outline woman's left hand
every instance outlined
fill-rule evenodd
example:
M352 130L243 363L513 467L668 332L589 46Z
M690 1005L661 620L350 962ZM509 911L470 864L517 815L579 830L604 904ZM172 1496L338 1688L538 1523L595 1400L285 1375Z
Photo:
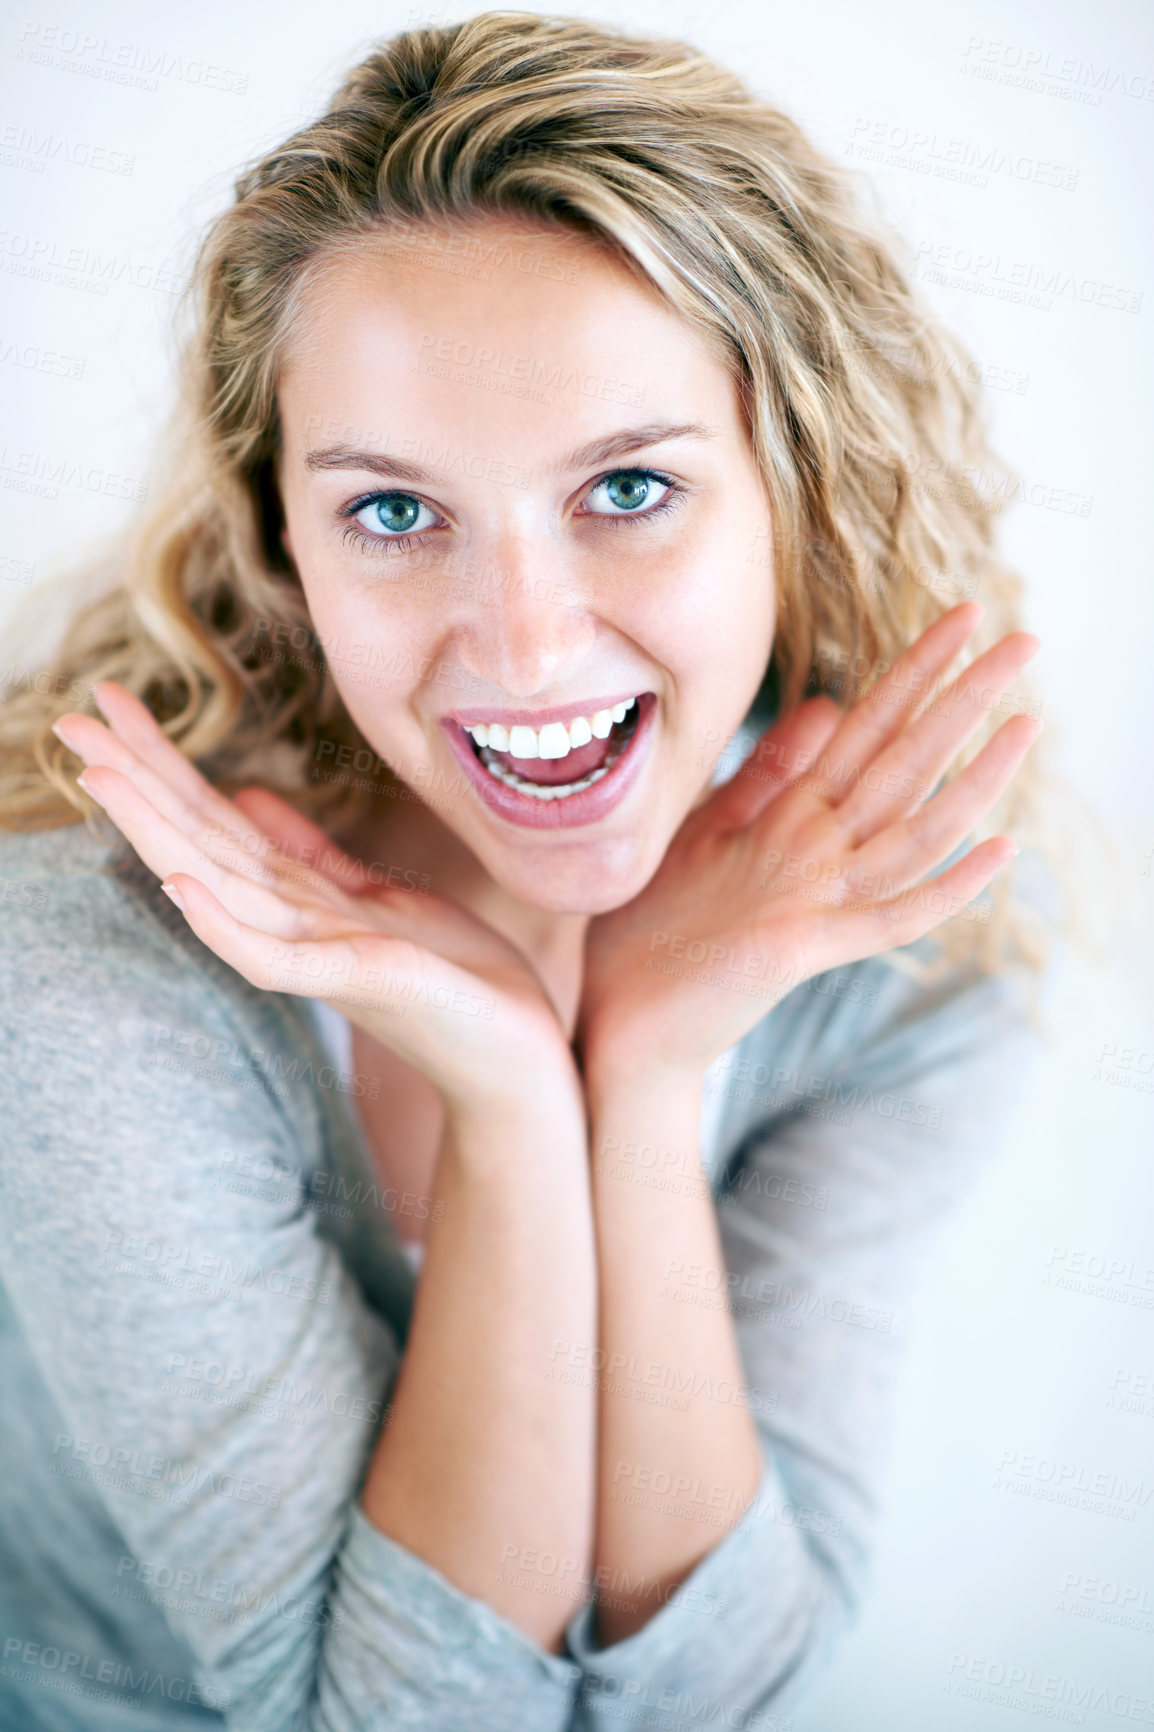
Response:
M1039 646L1029 633L1013 632L980 656L937 697L932 688L980 623L981 608L965 603L937 620L847 714L825 696L805 701L771 728L737 774L688 815L649 885L631 902L590 923L578 1041L586 1068L698 1078L792 988L829 969L911 943L969 904L1018 850L1006 836L985 840L939 876L922 882L964 840L1009 784L1041 725L1022 713L1005 722L967 767L929 799L941 775Z

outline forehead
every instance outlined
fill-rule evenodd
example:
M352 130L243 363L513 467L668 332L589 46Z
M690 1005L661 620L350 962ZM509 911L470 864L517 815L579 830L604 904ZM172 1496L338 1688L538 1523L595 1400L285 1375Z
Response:
M391 416L444 416L478 430L515 422L529 440L563 421L567 431L603 428L614 410L642 410L645 418L740 418L731 372L712 344L662 299L656 290L596 239L554 224L485 216L464 222L393 226L321 259L306 277L287 335L277 391L289 424L298 410L314 415L322 398L334 414L379 423L387 403Z

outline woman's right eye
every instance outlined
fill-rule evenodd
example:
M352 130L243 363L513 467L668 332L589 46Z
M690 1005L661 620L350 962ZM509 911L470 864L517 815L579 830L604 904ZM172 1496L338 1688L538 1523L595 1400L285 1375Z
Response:
M353 509L352 518L368 535L385 540L420 532L433 526L438 520L430 508L414 496L398 492L376 494Z

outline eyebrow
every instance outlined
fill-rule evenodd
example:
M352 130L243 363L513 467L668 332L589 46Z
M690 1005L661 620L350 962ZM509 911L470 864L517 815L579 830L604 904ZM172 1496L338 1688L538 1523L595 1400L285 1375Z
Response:
M618 457L656 445L684 438L710 439L716 436L717 429L698 423L652 423L617 432L589 442L545 470L546 475L556 475L609 462ZM342 444L308 452L303 460L309 471L360 470L417 484L428 484L436 479L434 472L408 460L382 453L358 450Z

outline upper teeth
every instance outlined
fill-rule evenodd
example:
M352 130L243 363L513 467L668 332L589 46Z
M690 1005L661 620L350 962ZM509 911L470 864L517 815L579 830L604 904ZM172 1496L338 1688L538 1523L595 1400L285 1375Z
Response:
M480 747L487 747L520 759L563 759L574 749L587 744L594 738L603 739L608 737L614 724L622 722L637 702L635 697L607 709L598 711L590 717L577 716L568 725L558 722L548 723L539 730L517 724L509 729L498 723L472 725L466 730Z

